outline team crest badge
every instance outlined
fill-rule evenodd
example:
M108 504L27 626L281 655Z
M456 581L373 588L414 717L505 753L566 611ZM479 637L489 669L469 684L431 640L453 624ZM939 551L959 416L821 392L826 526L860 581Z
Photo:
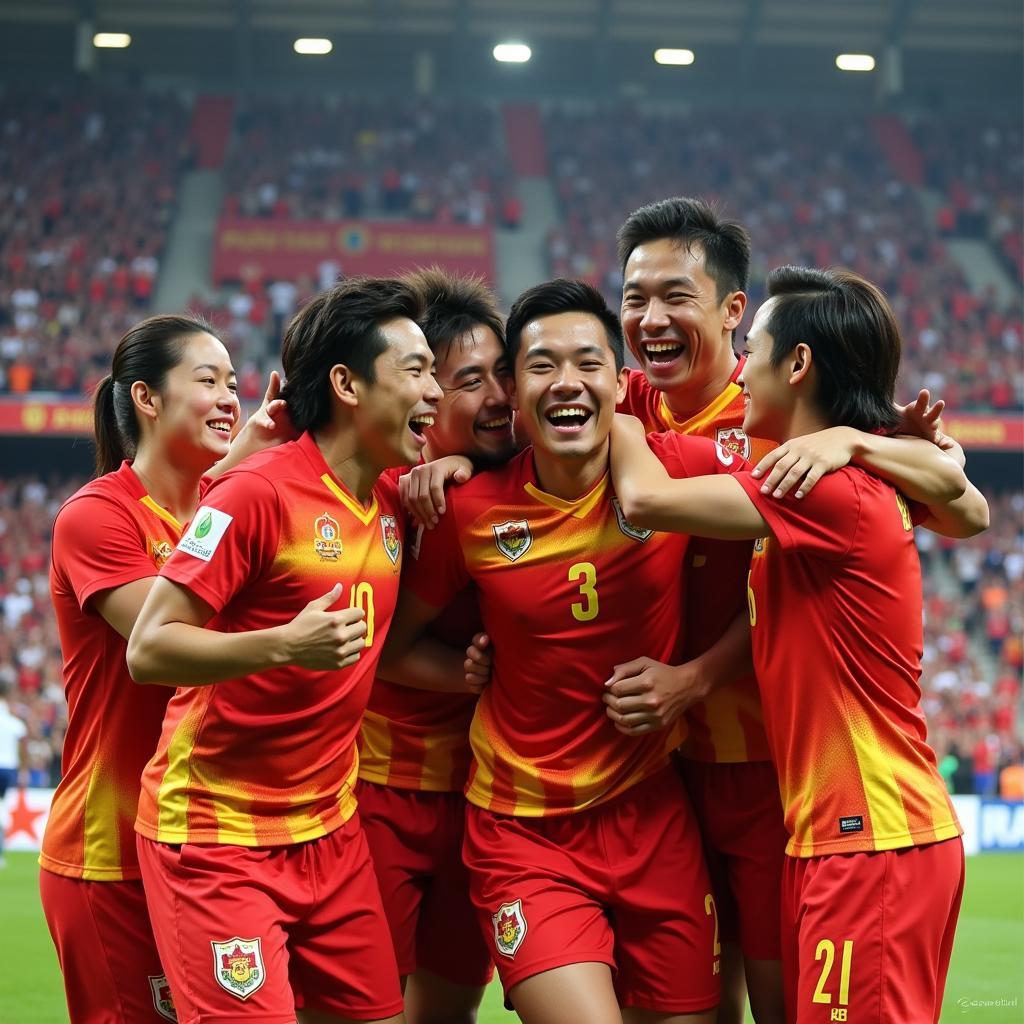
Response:
M750 454L750 442L748 437L741 428L719 428L715 437L717 444L727 450L735 453L748 460Z
M401 550L401 545L398 534L396 519L391 515L380 515L380 524L384 549L392 564L396 564Z
M316 552L323 561L336 561L342 553L343 547L340 537L340 528L338 522L325 512L315 520L314 529L314 547Z
M622 511L618 498L612 498L612 503L618 526L621 532L628 537L642 543L645 541L655 532L649 529L643 529L635 526L628 521Z
M496 545L499 551L511 561L516 561L529 550L532 544L532 536L528 522L524 520L516 520L492 526Z
M261 949L261 940L257 938L248 940L235 937L223 942L212 942L216 980L221 987L233 995L244 1001L256 992L265 982L265 969Z
M173 552L173 548L169 542L165 540L158 541L154 540L150 540L151 556L157 568L161 568Z
M513 959L524 939L527 931L527 922L523 912L521 900L517 899L513 903L501 905L496 913L492 915L496 948L503 955Z
M155 1009L160 1016L176 1024L177 1018L169 985L164 974L153 976L147 976Z

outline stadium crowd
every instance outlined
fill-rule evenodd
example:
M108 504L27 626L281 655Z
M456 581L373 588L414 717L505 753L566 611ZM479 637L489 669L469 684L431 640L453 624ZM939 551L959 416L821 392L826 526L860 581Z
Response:
M407 102L290 97L253 99L239 115L235 142L225 168L225 214L288 219L336 220L379 215L417 220L478 226L499 222L513 227L518 219L513 177L498 147L496 111L484 105L451 101Z
M882 161L867 118L817 115L783 119L750 112L733 116L733 130L725 134L715 114L656 110L554 107L545 112L550 167L562 219L546 241L550 273L588 278L614 297L620 288L613 238L622 216L652 196L686 192L729 197L728 210L741 217L755 239L750 309L769 268L778 264L845 265L877 281L890 296L906 332L905 390L925 383L958 409L1018 410L1024 407L1022 304L972 291L942 239L953 231L988 237L1019 280L1021 272L1020 130L1009 124L967 123L950 132L946 120L918 119L909 126L924 163L925 182L944 202L931 216L906 182ZM89 391L100 375L112 342L149 304L175 207L179 177L192 160L187 103L173 96L84 95L7 93L0 101L0 393ZM379 216L479 225L517 225L521 215L515 180L499 145L497 112L482 103L371 103L336 100L259 99L240 110L225 170L225 214L298 219ZM242 282L238 290L202 304L235 343L253 397L257 378L276 353L283 325L305 298L335 279L342 269L329 260L313 275L295 280ZM485 140L467 152L465 139Z
M113 341L148 309L175 209L178 181L192 158L188 134L189 105L175 95L147 95L143 103L135 93L0 92L0 392L48 391L74 394L90 390L108 365Z
M926 618L923 692L930 733L947 779L956 792L995 794L1001 768L1024 763L1018 717L1024 649L1024 493L1014 492L990 498L993 524L989 531L969 541L947 542L923 530L917 531L926 588ZM63 499L79 487L84 480L22 476L0 480L0 683L9 684L11 710L29 726L20 781L24 786L54 786L60 777L60 756L67 714L62 682L59 643L48 591L50 525Z

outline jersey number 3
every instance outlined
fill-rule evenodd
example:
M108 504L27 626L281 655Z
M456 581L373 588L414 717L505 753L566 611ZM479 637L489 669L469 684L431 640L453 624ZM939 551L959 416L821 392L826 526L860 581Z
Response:
M577 621L586 622L595 619L599 613L599 602L596 587L596 568L591 562L580 562L571 566L568 573L568 581L574 583L579 581L579 592L583 600L572 603L571 608L573 616Z

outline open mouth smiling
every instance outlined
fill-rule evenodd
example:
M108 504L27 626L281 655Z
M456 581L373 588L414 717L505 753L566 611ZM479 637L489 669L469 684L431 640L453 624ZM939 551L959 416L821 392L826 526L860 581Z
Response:
M547 421L558 431L564 433L576 432L582 429L591 418L593 414L591 410L582 405L575 404L555 407L547 410L544 415Z

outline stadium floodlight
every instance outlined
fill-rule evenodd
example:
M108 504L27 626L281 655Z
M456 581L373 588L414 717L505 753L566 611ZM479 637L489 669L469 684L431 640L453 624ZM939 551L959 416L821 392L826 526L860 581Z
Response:
M497 44L492 51L495 60L504 63L526 63L531 59L532 53L530 47L522 43L507 42Z
M106 32L99 32L94 34L93 39L93 46L97 48L127 48L131 42L131 37L129 33Z
M867 54L838 54L835 62L838 69L845 71L869 72L875 69L876 62L874 56Z
M299 54L308 55L325 55L330 53L333 49L333 44L331 40L326 38L297 38L293 45L294 51Z
M695 54L691 49L660 48L654 51L654 60L660 65L685 66L692 65L695 60Z

